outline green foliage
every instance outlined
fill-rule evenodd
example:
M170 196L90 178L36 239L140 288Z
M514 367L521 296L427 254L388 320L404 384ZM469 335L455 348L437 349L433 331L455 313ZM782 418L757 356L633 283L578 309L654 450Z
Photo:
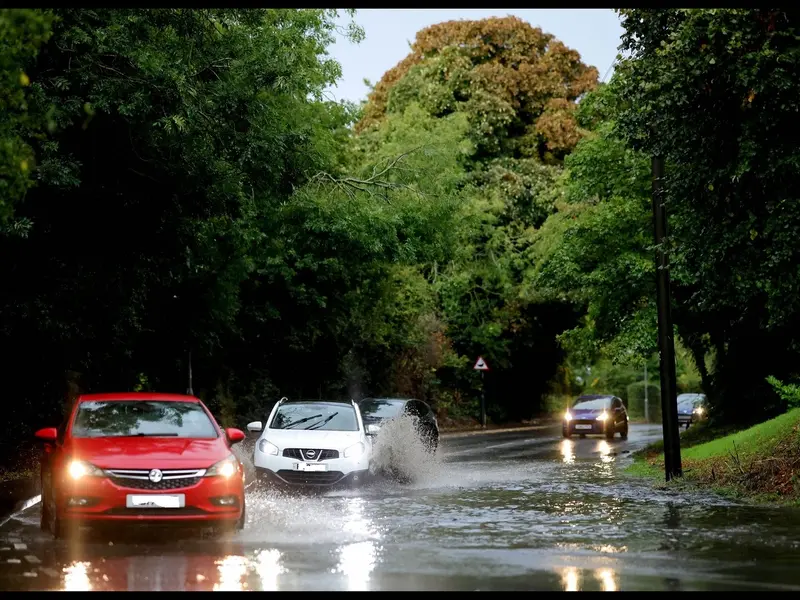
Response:
M645 388L646 386L648 399L647 406L647 415L649 422L657 423L661 422L661 405L660 386L656 383L649 382L645 387L645 381L638 381L627 386L626 391L627 401L626 406L630 419L644 419L645 415Z
M795 408L800 408L800 385L783 383L773 376L767 377L767 381L773 388L780 398L786 405L786 407L790 409Z
M621 108L616 129L631 146L649 155L662 155L667 165L665 192L669 210L673 276L676 302L675 320L680 332L700 353L715 349L714 392L727 419L739 420L753 418L752 406L770 394L764 378L771 373L780 378L790 373L798 359L797 319L800 314L800 251L796 242L800 228L800 212L794 184L800 163L793 125L800 101L793 90L800 50L797 34L800 25L796 11L768 9L621 9L624 31L622 49L627 57L620 61L614 75ZM778 407L765 407L767 416Z
M29 110L31 79L26 70L38 54L41 46L49 39L54 16L50 12L31 9L0 9L0 234L25 234L28 224L24 219L8 224L13 212L13 205L22 200L34 181L31 176L35 168L35 157L27 138L32 135L41 135L47 126L47 115Z

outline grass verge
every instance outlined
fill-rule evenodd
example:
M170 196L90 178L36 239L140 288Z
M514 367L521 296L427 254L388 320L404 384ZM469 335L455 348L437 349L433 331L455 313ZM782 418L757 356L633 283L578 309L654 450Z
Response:
M738 498L760 502L800 505L800 409L794 409L776 418L744 430L717 429L701 424L690 429L681 436L681 449L684 480L675 484L692 484ZM658 442L636 453L634 463L625 470L632 475L663 479L664 467L663 442Z

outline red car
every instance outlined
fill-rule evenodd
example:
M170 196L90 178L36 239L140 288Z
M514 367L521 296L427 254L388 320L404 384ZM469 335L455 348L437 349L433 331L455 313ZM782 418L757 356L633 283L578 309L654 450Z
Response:
M72 526L127 522L178 523L243 528L245 520L244 468L230 447L246 438L238 428L222 430L207 408L198 398L182 395L147 393L81 395L62 427L41 429L34 435L45 443L41 469L42 491L42 528L62 538Z

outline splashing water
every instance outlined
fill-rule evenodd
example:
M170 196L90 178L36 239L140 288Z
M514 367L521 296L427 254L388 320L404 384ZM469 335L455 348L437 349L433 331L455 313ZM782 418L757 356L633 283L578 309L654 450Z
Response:
M429 451L418 433L416 416L402 415L383 422L379 433L374 439L370 471L375 474L383 474L405 483L414 483L433 480L439 475L442 463L436 454Z

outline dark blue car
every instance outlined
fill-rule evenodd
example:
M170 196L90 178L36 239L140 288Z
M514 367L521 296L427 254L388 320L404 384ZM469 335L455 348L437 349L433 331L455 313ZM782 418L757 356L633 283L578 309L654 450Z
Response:
M683 426L688 429L692 423L703 420L707 415L707 400L705 394L699 393L685 393L677 396L678 422L679 426Z
M566 411L562 424L562 433L565 438L570 438L574 433L583 437L589 434L602 434L611 440L617 432L623 440L628 438L628 416L624 404L620 398L610 395L585 395L578 398L570 409Z

